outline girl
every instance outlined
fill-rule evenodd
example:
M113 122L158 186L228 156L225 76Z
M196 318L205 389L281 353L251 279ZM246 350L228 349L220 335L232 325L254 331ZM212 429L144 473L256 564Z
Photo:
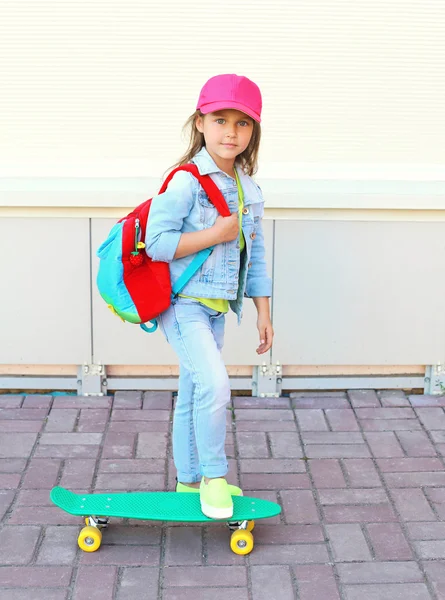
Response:
M153 199L146 234L146 252L155 261L170 262L171 279L174 284L200 250L213 246L214 250L166 311L158 319L160 328L178 356L180 365L179 388L173 423L173 451L178 483L175 490L200 493L201 509L206 516L216 519L229 519L233 513L232 495L242 494L240 489L227 483L225 478L228 468L225 452L226 422L226 408L230 398L229 379L221 354L223 344L225 316L230 307L241 322L243 297L252 297L257 309L260 344L256 353L263 354L271 348L273 336L269 305L272 283L266 272L264 241L261 221L264 211L262 192L250 176L256 172L260 138L261 94L257 85L246 77L229 74L212 77L201 90L196 111L187 122L191 129L191 137L188 151L177 164L195 163L200 173L210 175L221 191L232 213L230 217L221 217L194 176L182 170L174 175L166 192Z

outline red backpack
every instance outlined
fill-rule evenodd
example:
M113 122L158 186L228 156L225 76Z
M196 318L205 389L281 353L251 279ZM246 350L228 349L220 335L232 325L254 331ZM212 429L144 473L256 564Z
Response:
M100 261L97 282L99 292L111 310L124 321L139 324L146 332L154 332L157 327L156 317L170 306L172 294L178 294L211 253L214 248L208 248L197 253L192 262L176 283L172 291L169 264L165 262L155 262L146 254L144 241L152 200L151 198L137 207L129 214L114 225L107 238L97 251ZM191 163L177 168L170 173L159 191L159 195L165 192L169 183L176 172L181 170L191 173L199 182L211 201L222 216L230 216L230 212L222 193L209 175L201 175L196 165ZM150 328L144 324L149 321L153 324Z

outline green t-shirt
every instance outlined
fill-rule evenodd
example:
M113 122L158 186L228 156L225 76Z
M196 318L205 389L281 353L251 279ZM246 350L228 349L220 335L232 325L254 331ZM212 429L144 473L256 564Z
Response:
M244 196L242 188L236 168L234 169L238 192L238 205L239 223L240 233L239 237L240 253L244 250L245 245L245 241L242 229L242 217L244 205ZM229 301L225 299L196 298L182 294L179 294L179 296L198 300L199 302L212 309L222 313L227 313L229 309Z

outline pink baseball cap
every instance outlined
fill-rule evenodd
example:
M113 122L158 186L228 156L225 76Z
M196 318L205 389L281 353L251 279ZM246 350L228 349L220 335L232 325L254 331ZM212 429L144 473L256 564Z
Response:
M259 87L252 81L246 77L233 74L223 74L212 77L204 84L199 97L197 107L204 114L230 108L238 110L245 113L251 117L257 122L261 122L262 99Z

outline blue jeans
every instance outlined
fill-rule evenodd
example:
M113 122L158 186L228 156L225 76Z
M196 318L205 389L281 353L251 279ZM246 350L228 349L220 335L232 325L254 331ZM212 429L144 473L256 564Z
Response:
M168 342L176 352L180 363L179 388L173 423L173 454L179 482L194 483L200 481L202 475L210 478L225 477L228 467L225 451L226 425L226 409L230 399L230 386L228 374L221 355L224 338L225 315L207 307L194 300L178 297L173 300L170 307L158 317L158 322Z

